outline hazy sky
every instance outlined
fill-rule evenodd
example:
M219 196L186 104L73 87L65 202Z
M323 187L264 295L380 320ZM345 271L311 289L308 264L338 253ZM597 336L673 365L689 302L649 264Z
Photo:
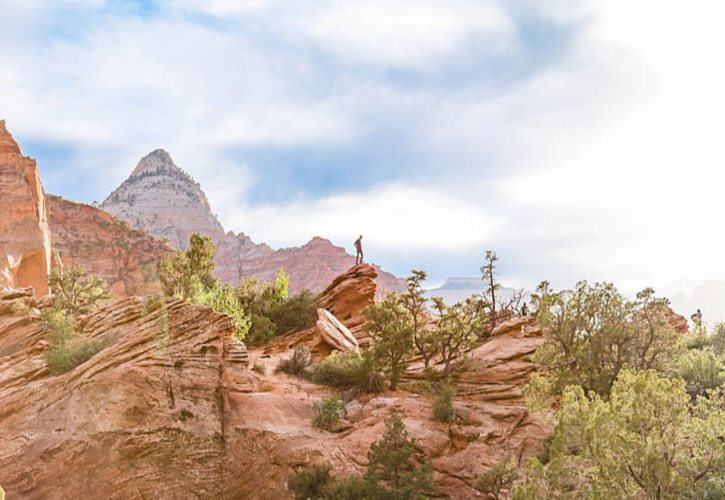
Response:
M433 284L448 276L475 276L485 248L498 250L502 276L507 283L531 287L544 278L565 287L580 278L612 280L628 293L650 284L663 293L687 290L704 281L725 278L725 1L545 0L308 0L179 0L170 2L81 0L0 0L0 113L26 153L38 159L47 191L82 201L102 200L148 151L162 146L201 183L225 227L277 246L298 245L319 234L351 249L356 235L364 233L368 258L403 276L411 267L429 269Z

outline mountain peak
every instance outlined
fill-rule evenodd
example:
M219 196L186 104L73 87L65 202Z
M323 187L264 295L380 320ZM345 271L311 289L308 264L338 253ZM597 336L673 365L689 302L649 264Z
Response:
M140 160L131 174L131 177L143 174L144 172L154 171L160 167L169 167L174 169L181 170L175 164L169 153L163 149L155 149Z
M21 154L20 148L7 128L4 120L0 120L0 155L15 155L20 156Z

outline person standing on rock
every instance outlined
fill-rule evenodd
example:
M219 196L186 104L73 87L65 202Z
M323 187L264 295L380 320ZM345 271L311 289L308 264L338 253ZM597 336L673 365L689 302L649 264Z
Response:
M359 236L359 237L354 243L356 250L356 265L363 263L362 237L362 235Z

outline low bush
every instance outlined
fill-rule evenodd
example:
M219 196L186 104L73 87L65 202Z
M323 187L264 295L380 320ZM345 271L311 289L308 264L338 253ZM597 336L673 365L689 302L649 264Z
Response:
M345 406L343 400L338 396L333 396L313 403L313 408L312 423L314 426L324 430L331 430L334 426L345 414Z
M300 345L295 348L295 349L291 357L281 360L274 372L281 372L296 376L302 376L311 363L311 354L307 347Z
M453 388L449 386L444 386L440 391L433 405L433 414L435 419L442 422L451 422L455 416L455 410L453 406L453 399L455 392Z
M709 349L703 350L690 350L681 357L678 363L678 371L680 375L686 382L686 390L693 396L703 394L706 390L715 388L721 385L725 380L725 364Z
M43 312L42 319L45 326L50 344L50 348L46 356L46 360L51 374L58 375L66 372L86 361L109 344L111 339L94 339L74 335L75 324L71 316L61 309L51 309Z
M234 288L229 285L218 285L198 292L193 296L193 301L198 304L210 307L217 312L231 317L235 326L235 331L234 336L243 342L250 328L250 319L247 315L236 297Z
M366 392L383 392L383 377L376 368L372 357L368 351L355 350L347 352L334 352L324 360L313 367L311 378L314 382L336 387L344 387L349 388L354 387Z
M275 326L275 335L279 335L294 331L302 330L314 326L317 320L317 310L320 306L317 297L312 294L308 289L303 291L283 301L273 305L269 313L269 318Z
M293 493L296 500L303 500L323 498L323 492L325 488L332 480L330 473L332 467L328 464L314 464L302 470L290 474L287 485L289 490Z
M509 452L505 457L479 476L474 486L477 490L492 495L495 500L502 498L502 491L510 489L514 482L518 477L518 469L512 456Z

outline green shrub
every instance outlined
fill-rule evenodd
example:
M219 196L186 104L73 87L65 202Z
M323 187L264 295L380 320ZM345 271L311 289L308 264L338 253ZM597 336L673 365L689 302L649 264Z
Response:
M274 372L281 372L296 376L300 376L304 374L311 363L311 354L307 347L303 345L298 345L293 352L292 357L281 360Z
M260 375L264 375L265 374L265 370L264 366L259 364L256 362L255 362L251 369L251 370Z
M45 358L51 374L58 375L66 372L86 361L109 344L112 339L94 339L83 336L74 335L75 324L71 316L61 309L49 309L42 314L42 319L45 326L50 344L50 348Z
M313 367L311 378L314 382L336 387L354 387L367 392L383 392L383 379L376 367L369 351L354 350L343 353L335 351L325 359Z
M236 297L234 288L229 285L215 285L210 288L197 292L194 297L193 301L198 304L210 307L216 312L230 316L232 319L236 328L234 336L240 340L244 340L250 328L250 320L243 309Z
M88 274L83 267L68 266L63 268L54 268L49 276L48 283L50 291L54 296L54 304L58 307L67 311L72 314L84 314L93 311L104 301L110 298L111 293L105 280Z
M368 470L365 476L366 481L382 489L380 496L376 495L371 498L411 499L423 497L435 491L435 486L432 480L433 471L430 462L424 461L422 465L418 466L415 459L416 445L415 440L410 437L402 419L396 409L392 409L389 417L385 419L385 431L379 440L372 443L368 452Z
M320 306L317 297L312 294L308 289L303 291L281 302L274 303L269 312L269 319L275 326L275 335L279 335L294 331L302 330L315 326L317 319L317 310Z
M478 490L482 492L491 494L495 500L499 500L503 490L509 490L518 476L518 469L512 456L509 452L505 457L479 476L474 487Z
M331 481L323 488L321 496L319 498L323 500L343 500L378 499L397 498L386 496L384 489L375 483L366 480L362 477L358 475L352 475L346 478Z
M451 422L455 416L455 410L453 406L453 399L455 392L453 388L449 386L444 386L440 391L433 405L433 414L435 419L442 422Z
M681 377L685 380L687 384L686 388L691 395L703 394L706 390L715 388L721 385L725 380L725 365L710 349L704 350L691 350L685 353L680 359L678 363L678 371Z
M289 474L287 485L289 490L293 493L296 500L302 500L323 498L323 490L331 481L331 477L330 472L332 468L330 464L314 464L300 471Z
M324 430L331 430L334 426L345 414L345 406L343 400L338 396L333 396L313 403L313 408L312 422L314 426Z

